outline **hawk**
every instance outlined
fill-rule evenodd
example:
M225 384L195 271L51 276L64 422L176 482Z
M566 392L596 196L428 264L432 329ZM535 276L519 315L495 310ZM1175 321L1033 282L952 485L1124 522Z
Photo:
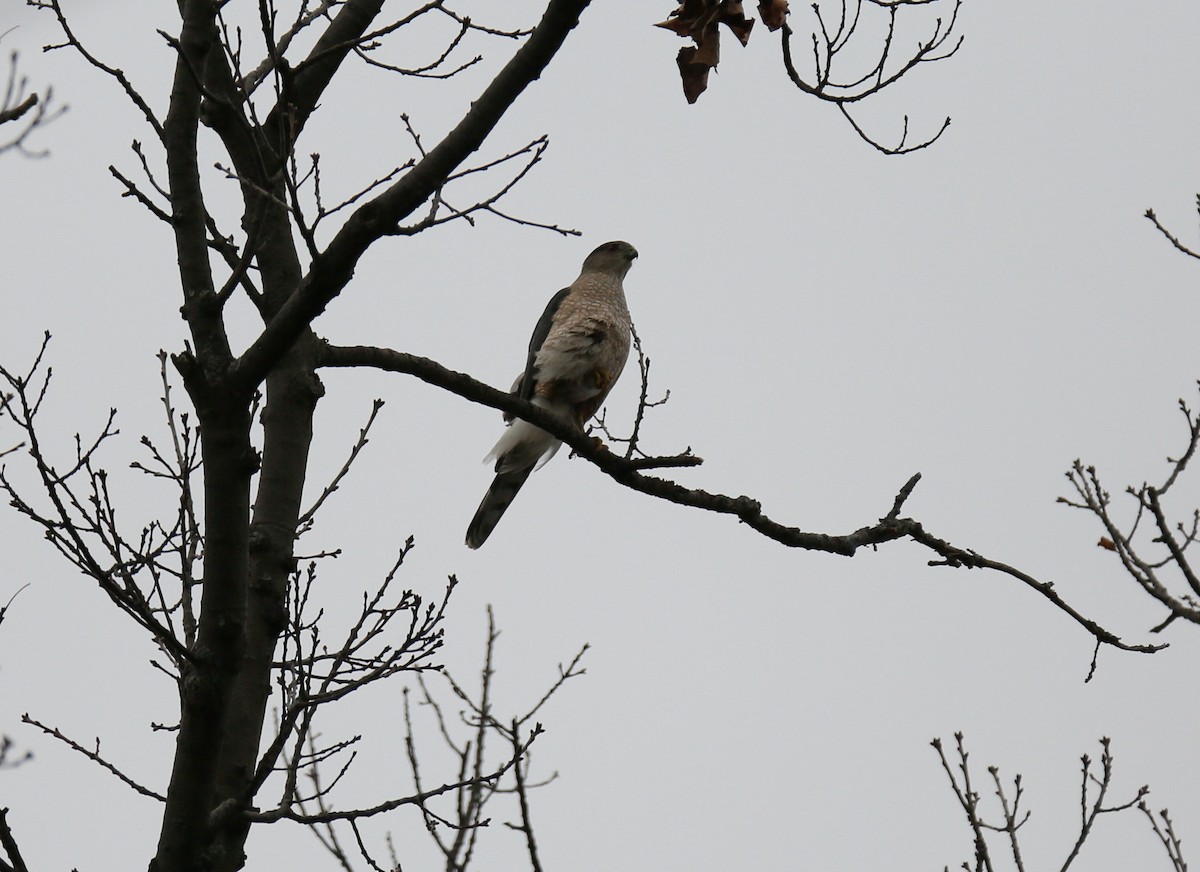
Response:
M524 371L513 384L512 393L564 418L582 431L584 424L596 413L626 364L631 345L631 321L623 291L623 280L638 252L629 242L615 241L598 246L585 260L578 278L551 299L532 333ZM562 442L534 425L506 414L508 427L484 461L494 460L496 477L483 498L466 532L466 545L474 550L484 543L530 474L552 457Z

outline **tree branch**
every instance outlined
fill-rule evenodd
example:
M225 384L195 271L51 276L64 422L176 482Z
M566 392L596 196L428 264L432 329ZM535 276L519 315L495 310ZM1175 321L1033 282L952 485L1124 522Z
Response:
M184 21L176 47L177 55L169 108L160 134L166 153L172 218L184 305L182 310L189 327L201 365L213 376L232 358L220 311L208 256L206 221L208 214L201 185L198 161L198 132L203 83L197 79L210 52L217 51L217 32L212 10L207 3L187 2L182 5ZM182 356L175 361L190 388L194 386L193 374Z
M58 729L43 724L26 713L21 716L22 723L30 725L40 729L43 733L62 742L75 751L83 755L109 772L136 792L142 795L163 802L167 801L164 796L136 782L99 754L99 739L96 740L96 750L90 750L77 743L65 735Z
M322 350L321 365L328 367L366 366L413 376L464 398L520 417L554 435L619 483L631 489L684 506L731 515L763 535L789 547L853 556L859 548L910 538L938 555L929 565L989 569L1010 576L1031 587L1086 629L1100 643L1133 652L1151 653L1167 646L1129 644L1077 611L1058 595L1052 582L1041 581L1020 570L967 549L960 548L927 532L920 522L899 514L921 475L915 473L897 494L889 512L876 523L842 535L809 532L777 522L763 513L760 502L745 495L735 497L683 486L666 479L644 475L638 470L646 465L611 453L569 423L521 398L494 388L429 359L384 348L365 346L326 346Z
M1145 213L1145 217L1150 220L1159 231L1177 250L1190 257L1200 259L1200 254L1185 245L1161 223L1153 209L1147 209Z
M405 797L389 800L370 807L364 808L306 814L283 806L266 812L249 812L246 816L251 822L272 823L282 820L288 820L305 824L329 823L336 821L350 821L375 816L405 805L423 806L428 800L437 796L482 782L495 782L516 765L540 733L540 729L534 729L526 741L514 747L514 755L491 773L479 776L474 776Z

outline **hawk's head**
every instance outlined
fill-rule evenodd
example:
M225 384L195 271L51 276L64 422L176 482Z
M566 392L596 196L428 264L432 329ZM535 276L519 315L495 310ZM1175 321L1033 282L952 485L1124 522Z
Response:
M621 279L627 273L633 261L638 255L637 251L629 242L619 241L611 241L603 244L596 248L585 260L583 266L583 272L599 272L612 274Z

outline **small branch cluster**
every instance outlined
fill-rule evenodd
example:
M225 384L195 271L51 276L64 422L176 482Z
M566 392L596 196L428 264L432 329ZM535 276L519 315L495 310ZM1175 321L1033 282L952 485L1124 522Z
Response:
M1149 808L1144 800L1138 803L1139 810L1143 812L1150 824L1154 832L1166 851L1173 872L1187 872L1187 866L1182 853L1181 840L1175 831L1174 825L1170 817L1168 809L1163 809L1158 812L1158 818Z
M544 729L534 718L568 680L586 674L580 663L589 646L584 645L566 666L560 664L557 678L533 705L522 714L503 721L494 715L493 688L495 644L499 636L492 611L489 606L487 639L478 697L473 696L447 673L442 674L465 709L458 714L469 738L457 739L450 719L424 679L420 679L418 704L430 709L443 743L453 756L460 774L473 773L476 778L455 790L450 814L436 812L428 802L421 805L427 829L445 858L447 869L465 869L474 855L481 830L490 824L483 811L498 795L516 795L519 817L516 822L505 822L506 827L522 835L533 872L540 872L541 867L530 809L529 790L550 783L557 772L533 784L529 781L531 761L529 746ZM414 781L420 791L423 779L413 724L411 695L405 693L406 750ZM499 777L480 777L489 767L485 763L490 740L498 740L503 748L504 768L498 774L512 773L512 783L506 787Z
M420 7L400 20L366 35L359 40L354 50L356 55L369 65L392 73L418 78L443 79L451 78L483 60L483 56L478 54L466 60L450 63L450 58L462 46L464 38L472 32L493 36L516 39L528 36L530 31L526 29L501 29L478 24L469 17L449 9L444 0L436 0ZM383 37L429 13L439 13L454 22L458 29L446 43L440 54L429 62L416 65L400 65L381 60L375 55L383 44Z
M652 457L644 452L639 445L641 428L648 410L665 405L670 399L669 388L658 400L649 400L649 380L651 361L644 351L636 328L631 325L633 348L637 357L640 380L639 399L629 437L616 436L610 431L607 421L607 408L601 409L588 433L600 431L609 442L626 445L623 458L638 469L699 466L704 460L695 456L689 448L672 457Z
M558 677L527 712L502 722L494 716L493 689L495 644L499 634L489 607L487 640L478 698L472 695L450 676L438 670L464 708L458 717L468 736L458 738L459 729L422 674L417 673L417 705L431 711L437 732L454 760L455 779L431 787L426 779L427 758L418 752L412 690L404 690L405 754L413 777L414 793L367 807L338 809L332 799L332 791L348 770L354 754L347 752L359 737L320 746L308 724L297 727L295 747L289 761L282 765L289 795L274 810L250 813L251 821L268 822L290 820L306 824L342 867L347 869L358 856L373 870L383 869L377 854L389 854L388 868L401 868L390 835L383 850L369 848L362 822L406 805L420 809L426 829L446 859L446 869L465 870L474 856L481 831L492 823L483 811L497 795L516 795L519 820L505 825L522 834L534 870L540 870L530 811L528 790L552 780L554 776L532 785L529 780L530 747L543 730L533 719L568 679L584 674L580 664L586 645L566 667L560 666ZM345 758L332 779L324 779L323 768L339 756ZM311 787L303 798L296 792L297 776L303 774ZM498 739L504 749L497 762L488 751L492 739ZM314 693L302 705L313 706L320 703ZM278 745L277 741L264 757L264 763ZM512 784L505 785L505 777L511 774ZM444 799L450 811L439 808Z
M1000 807L1000 824L986 821L981 810L982 795L974 784L962 732L955 733L955 761L952 766L940 738L933 739L931 743L938 755L956 798L965 815L972 834L974 853L973 862L963 862L960 867L968 872L993 872L1000 859L989 840L995 833L1003 837L1017 872L1025 872L1026 866L1021 850L1018 830L1030 819L1030 811L1020 812L1024 794L1021 775L1017 773L1012 782L1011 793L1006 791L998 766L989 766L987 771ZM1113 804L1108 801L1113 775L1113 762L1109 738L1100 738L1102 750L1098 772L1092 758L1086 754L1081 757L1080 815L1079 831L1060 868L1066 872L1078 858L1100 815L1124 811L1136 807L1150 817L1152 826L1166 847L1176 872L1183 872L1186 868L1179 850L1180 844L1166 810L1161 812L1162 828L1146 808L1145 800L1150 788L1142 785L1131 800Z
M132 464L144 473L171 482L180 496L168 523L155 520L130 537L119 523L107 471L97 462L101 447L119 433L115 425L116 412L112 409L97 435L86 441L76 433L74 456L64 468L53 463L42 443L36 423L53 371L42 363L50 337L48 332L31 367L22 375L0 366L0 377L12 394L0 410L24 435L24 450L32 461L48 504L39 506L25 496L4 468L0 468L0 487L14 508L42 528L46 539L84 575L93 579L117 606L149 632L177 670L187 658L194 618L190 596L195 580L192 569L201 548L192 497L191 478L199 466L195 433L186 413L178 414L172 405L163 362L164 396L172 440L171 451L161 453L147 437L141 439L153 458L149 465Z
M1116 555L1125 571L1141 589L1164 607L1167 615L1151 632L1160 632L1178 618L1200 625L1200 577L1192 566L1189 550L1200 534L1200 509L1193 509L1186 521L1176 521L1168 517L1164 504L1168 495L1186 471L1200 443L1200 413L1193 411L1181 398L1179 406L1188 430L1187 444L1177 459L1168 458L1169 470L1161 484L1142 483L1139 487L1128 486L1125 491L1135 504L1132 519L1123 523L1114 517L1111 498L1094 466L1085 466L1077 459L1066 475L1077 495L1073 498L1060 497L1058 502L1090 513L1098 519L1104 532L1097 545Z
M28 79L19 72L19 56L16 51L9 55L9 68L0 101L0 127L6 127L0 137L0 154L10 151L16 151L27 157L43 157L49 154L47 150L31 150L27 144L32 135L59 117L68 109L65 105L54 106L53 87L47 86L41 94L30 90Z
M920 65L944 60L955 54L963 41L955 32L962 0L952 0L948 14L935 14L931 32L906 54L896 55L897 30L902 12L914 7L937 7L943 0L838 0L836 15L830 15L824 6L815 2L812 7L816 22L811 34L813 70L810 78L801 74L794 61L792 41L794 31L785 23L782 38L783 63L789 79L802 92L836 105L859 136L884 154L903 154L925 148L940 138L950 125L950 117L946 118L936 133L915 143L909 143L908 116L904 116L902 135L895 146L884 146L863 128L852 115L850 106L880 92ZM846 74L843 61L861 49L861 41L854 38L863 22L864 5L884 18L884 37L873 64L863 72Z
M164 451L145 435L140 440L150 459L130 465L151 478L166 481L177 496L174 509L164 514L170 521L155 520L130 537L118 517L108 473L98 460L103 446L120 434L115 425L115 410L111 410L98 435L86 441L76 433L74 456L65 467L53 463L40 435L38 421L53 373L42 362L51 337L47 333L30 369L19 374L0 366L0 377L9 389L0 405L0 411L26 436L21 446L31 460L47 504L39 505L27 497L5 468L0 468L0 487L13 507L40 527L49 542L151 636L170 664L151 663L177 681L181 669L191 660L197 619L192 593L199 581L194 570L204 551L197 518L192 479L200 466L196 430L187 413L175 409L164 356L160 352L160 368L170 447ZM162 795L134 780L101 754L99 738L89 748L27 714L21 721L88 758L139 794L162 801ZM12 599L0 611L2 622Z
M288 612L288 627L283 636L281 657L273 667L282 710L276 735L262 756L245 800L247 804L272 774L282 772L284 781L277 807L260 815L262 820L297 819L318 815L329 821L367 816L365 811L334 811L327 803L329 793L353 763L358 736L322 745L313 723L319 708L343 699L365 687L403 673L437 668L432 659L443 643L443 620L455 582L452 576L439 602L427 603L411 589L392 594L392 585L414 542L409 537L383 581L371 595L364 593L359 614L343 635L341 643L330 644L324 611L313 612L310 601L317 575L315 561L309 563L305 573L294 573ZM320 765L338 761L339 773L330 783L321 786ZM298 788L300 776L307 773L314 790L304 793Z
M518 217L500 209L498 203L517 186L541 160L549 145L549 139L543 135L510 153L451 173L430 199L424 215L412 224L400 225L388 231L388 235L411 236L436 226L461 219L473 227L476 213L486 213L518 225L552 231L565 236L580 236L580 231L548 223ZM470 206L453 206L444 193L452 185L469 177L490 173L504 166L516 162L517 168L511 173L508 181ZM421 138L412 126L410 117L406 114L400 117L421 158L427 156Z
M7 736L0 736L0 769L14 768L32 759L32 752L26 751L20 754L16 754L13 740Z

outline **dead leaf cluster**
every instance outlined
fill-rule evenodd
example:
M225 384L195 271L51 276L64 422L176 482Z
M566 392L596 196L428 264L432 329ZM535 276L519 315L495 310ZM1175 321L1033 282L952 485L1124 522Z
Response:
M665 20L654 25L671 31L682 37L691 39L694 44L680 49L677 58L684 94L689 103L694 103L707 88L709 72L719 64L720 25L726 25L743 46L747 45L755 20L746 17L742 0L684 0ZM787 0L760 0L758 7L759 18L771 32L784 26L788 4Z

